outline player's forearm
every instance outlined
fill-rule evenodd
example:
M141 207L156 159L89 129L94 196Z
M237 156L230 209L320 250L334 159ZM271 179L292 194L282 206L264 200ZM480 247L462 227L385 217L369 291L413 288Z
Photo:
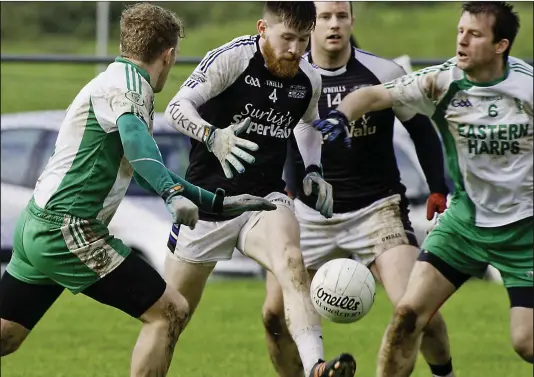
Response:
M204 142L205 136L209 134L209 128L213 126L205 121L199 114L193 102L186 98L181 98L178 94L169 104L164 114L165 120L174 128L179 132L199 141Z
M223 196L218 196L211 192L190 183L183 178L170 171L170 174L175 184L179 184L183 185L184 189L182 195L190 200L199 207L199 211L210 213L219 213L222 209L222 202Z
M337 110L342 112L347 117L349 121L357 120L362 117L365 113L369 112L382 110L388 108L393 107L394 103L391 95L387 89L382 85L377 85L375 86L362 88L354 91L346 96L338 107Z
M434 127L428 118L418 113L411 119L403 123L413 141L418 159L427 181L430 191L448 195L448 189L445 180L444 162L441 142Z
M158 194L150 184L134 170L133 175L133 177L139 186L148 191L152 193L157 195Z
M294 135L305 166L307 168L311 166L321 166L321 157L322 139L321 132L317 130L309 124L300 121L294 129Z

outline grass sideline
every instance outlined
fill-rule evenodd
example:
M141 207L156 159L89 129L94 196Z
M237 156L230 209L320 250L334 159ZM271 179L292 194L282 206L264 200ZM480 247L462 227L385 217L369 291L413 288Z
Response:
M117 377L127 375L131 353L140 328L138 322L109 307L102 307L84 296L74 296L66 292L45 316L18 352L2 359L2 375L14 377ZM212 280L208 285L202 302L176 349L169 377L229 377L234 376L275 377L266 349L261 321L261 311L264 295L264 282L257 280ZM532 366L520 360L513 351L509 341L509 308L507 296L503 287L488 282L474 281L467 284L446 304L442 311L447 322L450 337L456 377L532 377ZM367 316L356 324L340 325L323 321L326 356L331 357L340 352L347 351L355 353L358 365L357 377L374 376L376 358L382 335L392 310L383 290L379 287L375 305ZM431 373L420 355L413 377L428 377Z
M429 6L418 5L402 7L363 3L355 3L355 32L358 41L363 48L384 57L392 58L405 54L421 58L447 58L454 55L455 45L456 26L459 14L459 4L452 2ZM1 63L1 113L24 111L54 109L66 109L79 90L95 75L96 67L92 65L26 64ZM202 56L208 51L240 35L255 32L255 22L243 21L229 24L209 26L194 30L188 31L180 47L182 56ZM45 38L41 41L2 41L1 47L2 53L49 53L92 54L94 50L94 42L82 42L71 39L59 39ZM521 17L521 30L514 44L513 55L527 59L533 57L533 36L532 3L516 3L517 10ZM162 112L179 87L192 71L195 66L176 66L171 73L166 89L156 97L156 110ZM113 41L109 47L109 55L118 55L118 41ZM380 23L380 32L376 33L376 25Z

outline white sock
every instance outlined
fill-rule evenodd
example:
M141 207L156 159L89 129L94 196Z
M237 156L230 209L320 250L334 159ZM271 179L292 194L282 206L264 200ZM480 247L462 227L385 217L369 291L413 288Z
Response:
M303 365L305 376L309 376L313 367L318 361L320 359L324 360L324 355L322 335L322 330L320 325L318 326L313 326L309 329L303 330L297 334L292 335L298 349Z

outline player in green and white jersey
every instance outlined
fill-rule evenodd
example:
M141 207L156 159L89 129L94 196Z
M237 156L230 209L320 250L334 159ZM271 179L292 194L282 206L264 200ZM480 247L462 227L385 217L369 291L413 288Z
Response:
M379 359L377 377L402 377L410 375L415 362L422 329L442 304L471 276L481 277L489 264L500 271L510 299L511 337L514 349L524 360L533 363L533 263L533 68L521 60L508 56L519 27L519 19L512 6L501 2L472 2L464 4L458 28L456 57L440 65L427 68L385 84L355 91L347 96L337 109L315 125L331 138L345 134L346 121L360 118L364 113L390 107L407 107L432 118L442 137L447 156L448 169L455 183L455 191L449 208L442 216L438 224L426 239L418 262L412 273L407 291L397 306L394 317L384 338Z
M191 184L175 175L164 166L159 150L152 137L154 94L162 90L175 60L179 40L183 35L182 25L174 13L152 4L137 4L124 11L121 17L121 56L80 91L67 111L58 136L54 152L38 181L32 198L18 220L15 231L13 255L0 284L1 357L14 352L65 288L76 294L80 292L102 303L116 308L142 321L143 327L133 352L130 376L166 376L177 339L189 316L189 306L183 296L168 286L158 272L110 233L107 227L123 198L133 176L144 187L162 197L175 223L194 227L199 217L199 210L233 216L248 211L277 209L265 199L244 195L226 198L220 189L214 194Z

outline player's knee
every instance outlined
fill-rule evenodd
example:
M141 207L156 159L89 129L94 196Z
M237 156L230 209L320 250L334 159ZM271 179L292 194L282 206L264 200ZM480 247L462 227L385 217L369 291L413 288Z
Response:
M421 331L423 327L421 322L421 317L414 308L409 305L404 304L399 306L395 310L393 320L391 324L392 330L395 335L400 339L406 337L417 335Z
M24 340L30 331L13 322L1 318L0 339L0 357L8 355L16 351L20 347Z
M190 315L189 306L186 299L177 291L169 287L167 287L166 291L157 304L157 306L150 315L143 318L144 322L149 324L153 327L155 331L165 332L168 336L171 342L175 342L187 323Z
M521 358L530 363L534 363L534 359L533 340L534 342L532 331L515 331L512 335L512 344L515 351Z
M283 251L282 258L276 259L275 265L273 266L272 271L281 286L283 287L290 283L294 286L298 286L309 285L309 276L304 265L300 248L297 246L287 245Z

